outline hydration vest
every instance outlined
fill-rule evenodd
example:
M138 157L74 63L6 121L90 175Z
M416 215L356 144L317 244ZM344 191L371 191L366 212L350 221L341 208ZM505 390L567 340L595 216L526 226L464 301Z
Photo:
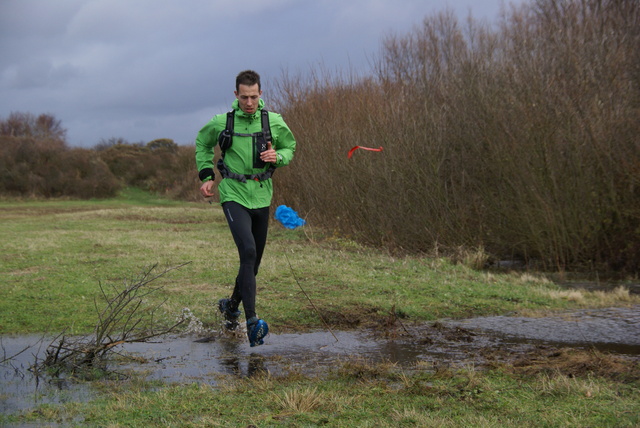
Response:
M263 181L271 178L276 168L273 164L265 171L255 174L240 174L230 171L224 162L225 152L233 145L233 136L252 137L253 154L254 158L253 164L253 168L262 168L267 164L260 159L260 154L267 149L267 142L272 142L272 137L269 122L268 110L261 109L261 122L262 128L261 132L248 134L234 132L235 110L227 112L226 123L225 129L220 134L218 140L221 150L221 157L217 163L217 167L223 179L228 178L234 179L241 182L246 183L247 179L258 181Z

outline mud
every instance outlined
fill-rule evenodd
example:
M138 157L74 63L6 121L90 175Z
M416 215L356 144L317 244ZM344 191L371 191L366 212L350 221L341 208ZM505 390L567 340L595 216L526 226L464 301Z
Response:
M137 374L145 379L179 383L202 382L215 385L223 375L246 376L267 372L276 375L297 372L311 376L323 374L339 366L340 362L356 359L370 363L387 362L408 368L427 368L472 366L478 368L499 365L530 367L534 361L539 367L561 358L567 362L565 349L597 350L615 354L621 362L609 370L615 371L633 361L633 367L640 367L640 306L628 308L614 308L602 310L587 310L539 318L512 316L485 317L466 320L443 320L434 323L409 324L398 321L384 330L348 331L323 331L300 334L269 334L263 346L250 348L242 331L230 334L218 332L204 334L168 337L153 343L131 343L114 349L114 358L108 369L121 377ZM61 403L87 400L96 395L89 382L79 382L66 379L38 379L28 370L37 357L41 359L50 340L37 336L4 337L1 341L2 360L12 357L0 364L0 412L11 413L45 403ZM582 368L605 370L580 363Z

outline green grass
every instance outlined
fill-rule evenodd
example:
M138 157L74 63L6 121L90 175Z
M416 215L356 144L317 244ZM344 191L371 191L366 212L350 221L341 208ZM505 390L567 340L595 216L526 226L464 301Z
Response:
M152 198L146 194L130 190L124 196L106 201L0 201L0 290L4 298L0 302L0 333L56 332L69 327L77 334L91 331L96 322L94 303L102 284L119 286L157 263L159 270L191 262L157 281L163 288L155 297L158 302L167 298L166 312L177 314L186 306L205 323L213 320L211 303L229 294L237 271L237 253L219 206L202 203L175 202ZM411 257L394 257L381 251L360 246L350 241L301 230L289 231L275 222L271 226L269 240L258 279L258 312L268 318L274 331L300 330L321 327L322 323L302 291L307 293L326 318L338 327L359 326L385 316L392 310L412 321L558 309L585 306L628 304L639 300L622 293L612 302L597 293L582 292L580 298L558 292L559 288L542 275L515 273L488 273L442 259Z
M402 368L346 360L327 376L302 375L294 371L278 378L262 377L251 379L223 378L214 387L206 384L174 385L127 381L95 383L101 395L89 402L38 406L19 415L0 416L0 424L19 421L44 424L58 421L85 426L133 427L152 426L403 426L637 426L640 397L637 377L614 378L585 371L576 377L561 370L521 372L502 367L480 372L473 370L437 370L433 367ZM74 334L89 334L97 322L94 300L99 297L100 284L118 286L158 263L158 270L190 262L155 281L162 289L150 296L156 304L164 300L165 317L172 319L187 307L206 325L216 322L212 303L230 293L237 267L237 252L218 205L165 201L131 190L116 199L101 201L0 201L0 333L58 333L65 329ZM638 304L637 298L619 290L615 293L565 292L541 274L484 272L440 258L398 257L313 230L312 225L292 232L273 222L258 281L258 312L268 319L273 333L319 329L324 326L302 291L302 286L333 329L377 327L394 312L408 323L494 314L540 312L572 308Z
M468 369L456 371L418 370L402 370L388 364L373 365L359 361L346 362L327 375L316 377L293 374L279 378L261 376L248 379L221 378L217 387L199 383L159 388L153 384L138 383L116 386L105 384L112 391L103 397L88 403L59 406L46 406L23 416L22 421L41 421L45 415L49 420L80 421L82 426L139 427L188 427L246 426L269 427L275 426L298 427L330 426L335 427L545 427L568 426L629 427L638 425L638 389L631 385L594 377L575 378L560 374L552 376L542 374L523 376L502 369L484 373Z

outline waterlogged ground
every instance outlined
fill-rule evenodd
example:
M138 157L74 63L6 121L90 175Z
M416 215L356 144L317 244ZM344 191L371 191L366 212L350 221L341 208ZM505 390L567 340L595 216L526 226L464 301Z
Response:
M594 349L618 355L622 360L640 361L640 307L586 310L539 318L497 316L454 321L448 320L419 325L403 323L400 319L383 331L323 331L300 334L269 334L264 346L250 348L242 330L235 333L211 332L164 338L155 342L127 344L116 349L118 357L108 368L122 375L136 373L146 378L180 383L201 382L215 384L222 375L247 376L266 371L275 375L296 371L310 375L321 374L336 367L341 361L355 360L391 362L408 369L418 366L427 368L472 366L479 368L504 364L510 365L547 364L568 348ZM94 394L89 383L35 378L29 369L37 358L42 359L46 348L52 340L37 336L5 337L1 338L3 358L14 357L0 365L0 413L11 413L43 403L62 403L90 399Z

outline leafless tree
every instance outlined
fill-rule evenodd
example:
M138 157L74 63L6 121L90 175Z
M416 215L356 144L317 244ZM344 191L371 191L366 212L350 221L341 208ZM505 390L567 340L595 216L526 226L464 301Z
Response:
M14 137L30 137L35 139L46 140L65 141L67 130L63 128L60 121L50 114L41 114L37 117L30 113L12 112L7 119L0 120L0 135Z

